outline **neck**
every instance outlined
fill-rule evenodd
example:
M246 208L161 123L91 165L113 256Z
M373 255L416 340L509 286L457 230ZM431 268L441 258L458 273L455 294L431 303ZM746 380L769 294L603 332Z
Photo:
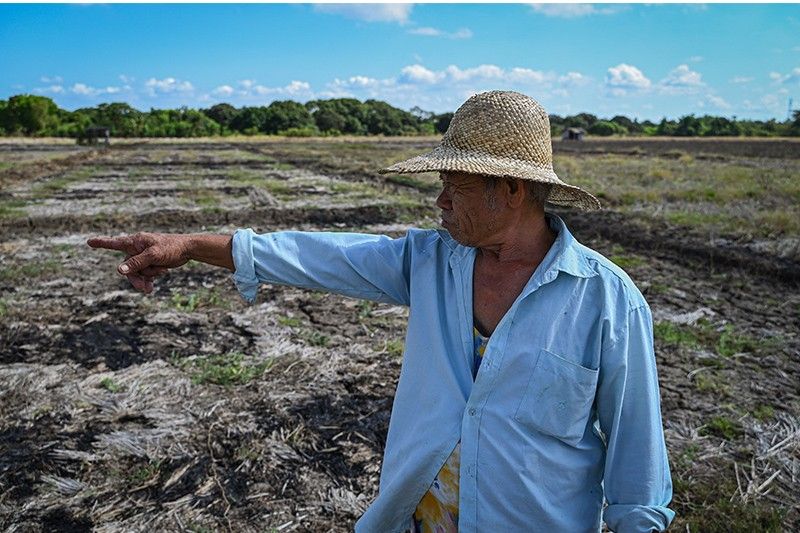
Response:
M538 265L543 259L555 240L556 234L549 226L542 211L538 211L527 216L523 216L518 220L504 226L505 229L495 234L491 240L477 246L479 255L485 260L492 262L502 263L508 266L530 267Z

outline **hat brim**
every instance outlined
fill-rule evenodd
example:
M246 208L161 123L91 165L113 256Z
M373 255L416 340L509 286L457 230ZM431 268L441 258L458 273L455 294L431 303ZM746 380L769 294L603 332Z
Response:
M461 172L498 177L512 177L554 185L546 201L552 204L570 207L576 207L583 210L596 210L601 208L599 200L594 196L580 188L564 183L551 168L539 168L527 162L509 158L503 158L479 152L469 152L444 147L440 145L432 151L394 164L377 172L382 174L391 173L403 174L429 172Z

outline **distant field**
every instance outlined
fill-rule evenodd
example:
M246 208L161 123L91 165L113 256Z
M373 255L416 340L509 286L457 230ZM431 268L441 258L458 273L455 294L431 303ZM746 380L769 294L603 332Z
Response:
M168 275L149 298L133 292L113 271L120 258L84 246L89 235L151 230L231 232L237 228L375 231L398 236L412 226L436 226L437 175L377 175L377 169L435 146L437 138L361 138L301 139L243 138L114 140L110 149L77 147L70 140L0 140L0 527L13 531L104 528L124 530L347 531L374 497L393 394L401 366L406 309L282 287L262 286L256 306L243 304L225 273L195 263ZM561 177L596 194L606 208L594 214L557 209L579 240L603 253L629 272L653 308L663 414L675 488L676 531L800 531L800 387L800 141L779 139L606 139L554 144L555 168Z

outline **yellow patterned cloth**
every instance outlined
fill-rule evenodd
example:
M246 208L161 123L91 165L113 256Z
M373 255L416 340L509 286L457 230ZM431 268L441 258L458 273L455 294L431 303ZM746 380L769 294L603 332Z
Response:
M409 533L454 533L458 531L459 479L460 453L460 440L437 475L429 489L422 498L413 515L413 527L409 528ZM477 375L477 370L486 348L488 338L482 336L477 329L473 327L474 355L475 360L473 376Z

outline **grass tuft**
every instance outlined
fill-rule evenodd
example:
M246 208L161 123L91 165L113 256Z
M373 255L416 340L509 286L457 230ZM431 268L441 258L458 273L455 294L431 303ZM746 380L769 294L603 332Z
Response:
M190 373L192 382L196 384L215 384L224 386L239 385L245 384L261 376L275 362L272 358L260 363L253 364L246 361L245 355L239 352L232 352L227 354L204 356L197 356L171 360L174 365Z

